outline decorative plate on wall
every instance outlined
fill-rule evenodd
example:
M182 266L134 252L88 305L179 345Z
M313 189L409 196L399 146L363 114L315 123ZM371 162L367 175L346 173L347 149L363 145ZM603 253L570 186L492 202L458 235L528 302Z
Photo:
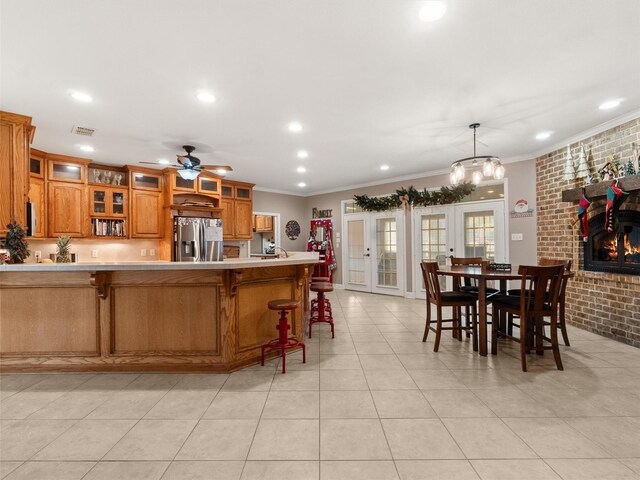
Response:
M290 240L294 240L297 239L300 234L301 230L300 226L298 222L294 220L290 220L292 221L288 221L285 228L285 232L287 236Z

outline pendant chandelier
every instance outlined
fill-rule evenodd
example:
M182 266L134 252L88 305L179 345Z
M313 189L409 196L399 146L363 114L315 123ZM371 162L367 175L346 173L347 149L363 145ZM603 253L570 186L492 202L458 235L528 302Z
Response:
M465 181L466 170L469 169L472 171L471 182L477 185L486 177L490 177L496 179L500 179L504 178L505 172L505 168L501 163L499 157L495 156L476 156L476 130L480 127L480 123L474 123L469 125L469 129L473 129L473 156L461 159L451 163L450 183L456 185Z

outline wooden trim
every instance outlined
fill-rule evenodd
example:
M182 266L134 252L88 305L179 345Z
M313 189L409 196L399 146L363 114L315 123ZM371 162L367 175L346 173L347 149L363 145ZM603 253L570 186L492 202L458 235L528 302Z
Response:
M598 183L585 186L585 193L588 198L591 199L598 197L606 196L608 187L611 185L612 181L603 181ZM618 179L618 187L627 192L632 192L640 189L640 175L633 175ZM562 202L574 202L579 200L582 193L582 187L580 187L562 191Z

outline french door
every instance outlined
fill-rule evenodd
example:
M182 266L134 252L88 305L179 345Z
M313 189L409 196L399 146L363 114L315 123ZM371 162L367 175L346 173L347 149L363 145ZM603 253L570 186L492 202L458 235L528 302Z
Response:
M507 261L506 242L506 219L503 199L494 201L478 202L433 207L417 208L413 211L414 252L413 273L414 289L418 298L425 298L425 291L419 262L423 260L436 261L444 265L449 256L466 257L479 257L495 262L502 263ZM441 287L449 289L452 285L446 285L443 277ZM449 284L451 279L447 277Z
M382 294L403 296L405 292L404 223L404 211L399 211L390 212L345 214L343 218L343 240L346 248L343 248L343 284L346 289Z

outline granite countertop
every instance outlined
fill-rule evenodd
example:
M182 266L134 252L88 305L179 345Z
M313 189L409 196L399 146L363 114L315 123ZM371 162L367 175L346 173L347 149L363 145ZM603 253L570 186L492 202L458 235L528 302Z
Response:
M111 271L142 270L209 270L255 268L306 264L319 262L319 256L317 252L289 252L289 258L234 258L216 262L186 262L152 261L92 262L58 264L52 263L29 263L17 265L0 265L0 272L43 272L52 271L56 272L63 271Z

